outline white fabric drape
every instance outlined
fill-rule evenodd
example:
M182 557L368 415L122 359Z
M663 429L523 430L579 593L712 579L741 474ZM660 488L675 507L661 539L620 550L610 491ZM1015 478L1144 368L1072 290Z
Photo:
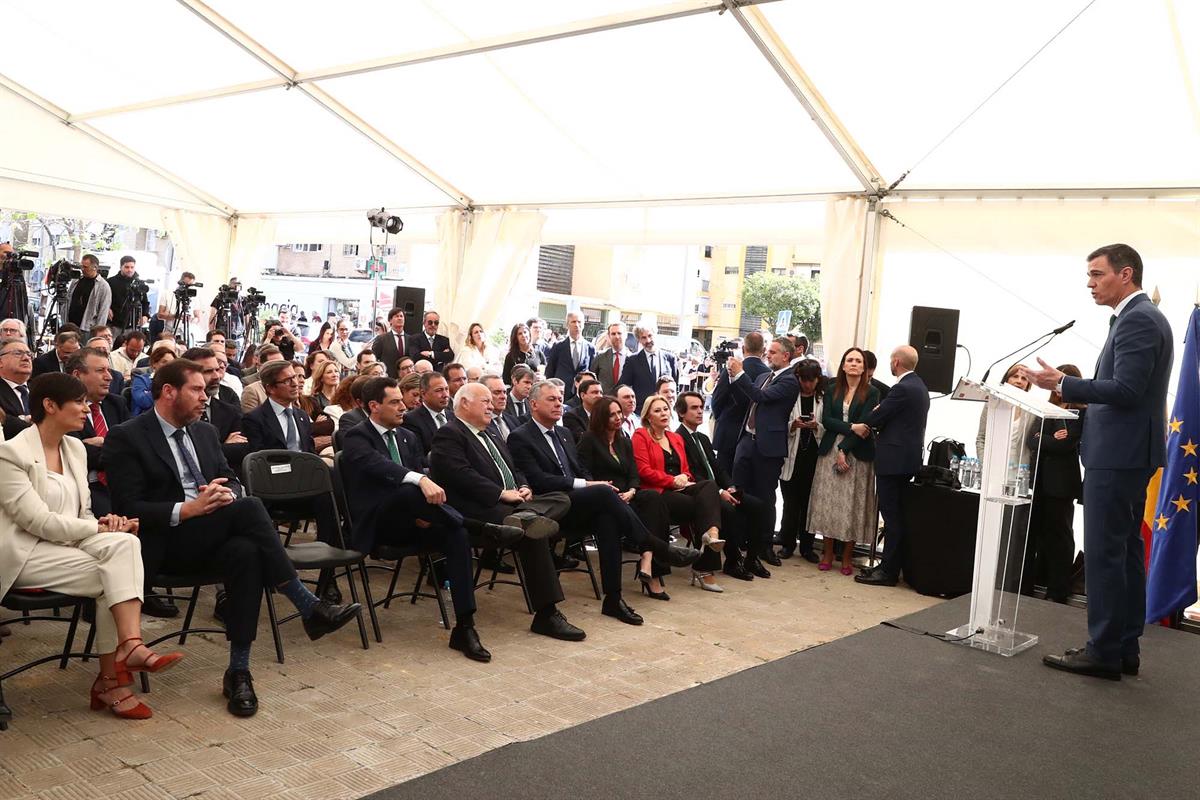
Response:
M263 265L261 258L263 248L275 244L277 222L271 218L235 218L229 254L228 276L235 276L239 278L244 289L255 284L260 276Z
M539 241L546 217L538 211L487 209L476 211L448 211L439 219L440 267L435 307L442 319L442 332L449 337L453 348L460 351L468 327L476 321L489 331L505 313L505 304Z
M843 351L853 345L866 347L868 343L856 341L856 330L858 326L860 290L863 271L863 252L868 204L864 198L848 197L827 200L824 252L821 268L822 339L827 363L831 372L836 372L838 361Z
M227 275L231 233L231 223L224 218L178 210L164 210L162 214L162 226L168 233L175 251L174 280L180 271L190 271L206 286L216 286L223 282Z

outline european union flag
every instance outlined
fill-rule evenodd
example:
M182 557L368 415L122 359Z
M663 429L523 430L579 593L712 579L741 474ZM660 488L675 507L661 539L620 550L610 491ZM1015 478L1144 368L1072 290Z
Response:
M1157 621L1193 604L1197 599L1196 555L1197 551L1197 516L1200 511L1200 455L1200 354L1197 349L1197 340L1200 335L1200 307L1193 311L1187 328L1184 352L1174 406L1168 429L1168 454L1152 525L1153 537L1147 586L1147 622Z

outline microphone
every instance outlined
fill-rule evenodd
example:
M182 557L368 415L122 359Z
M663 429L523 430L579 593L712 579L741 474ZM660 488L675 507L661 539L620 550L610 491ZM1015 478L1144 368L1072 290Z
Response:
M1038 345L1034 352L1047 344L1056 336L1069 329L1075 324L1075 319L1045 334L1044 334L1025 344L1010 353L1006 354L990 364L985 371L981 382L986 383L992 368L1002 361L1034 345Z

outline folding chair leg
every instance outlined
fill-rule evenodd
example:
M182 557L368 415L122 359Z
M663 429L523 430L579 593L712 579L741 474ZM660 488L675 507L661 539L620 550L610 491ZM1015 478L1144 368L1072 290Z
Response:
M535 611L532 606L531 600L520 559L514 556L514 561L516 572L524 598L528 613L533 615Z
M419 559L419 567L417 579L412 593L410 599L410 604L415 605L417 601L422 584L427 574L434 575L432 558Z
M359 562L358 568L363 588L365 603L369 613L374 634L377 643L382 643L382 637L376 610L372 595L368 571L365 559ZM354 583L351 579L350 584Z
M369 644L366 627L362 610L360 606L357 616L357 621L364 650L369 649ZM349 564L345 570L352 602L356 603L360 602ZM333 580L336 580L336 576Z
M278 664L284 663L284 657L283 648L273 596L274 593L271 587L265 587L264 591L270 626L274 642Z
M444 630L450 630L450 626L443 593L435 587L434 594L438 604ZM426 556L425 560L428 564L428 570L430 574L434 574L434 564L432 556ZM415 589L411 602L415 603L417 596ZM421 571L423 573L426 571L425 564L423 563ZM420 585L420 578L418 584L418 589Z
M200 585L195 585L189 599L188 605L179 640L180 647L184 645L194 616L200 590Z
M595 596L598 601L602 600L602 596L590 555L585 541L580 541L580 547Z
M401 567L403 563L403 558L396 560L393 571L392 578L390 582L387 595L384 602L384 609L390 608L390 604L395 595L395 590L398 580ZM418 576L418 583L419 585L420 576Z
M66 669L69 659L82 610L82 603L77 603L71 616L60 662L60 669Z
M2 684L0 684L0 732L6 731L13 715L11 710L5 703Z

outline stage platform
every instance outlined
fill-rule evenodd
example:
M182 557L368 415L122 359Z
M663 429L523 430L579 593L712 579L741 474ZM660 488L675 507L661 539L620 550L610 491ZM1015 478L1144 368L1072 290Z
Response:
M1085 611L1031 599L1022 605L1021 628L1042 637L1034 649L1009 659L882 625L754 668L531 741L512 744L374 794L380 800L460 800L465 797L585 798L717 798L774 797L867 798L1189 797L1197 795L1196 744L1200 739L1200 699L1191 687L1200 671L1200 637L1151 625L1143 639L1143 674L1117 682L1074 676L1043 667L1041 656L1084 643ZM969 596L902 617L906 626L939 633L966 621Z

